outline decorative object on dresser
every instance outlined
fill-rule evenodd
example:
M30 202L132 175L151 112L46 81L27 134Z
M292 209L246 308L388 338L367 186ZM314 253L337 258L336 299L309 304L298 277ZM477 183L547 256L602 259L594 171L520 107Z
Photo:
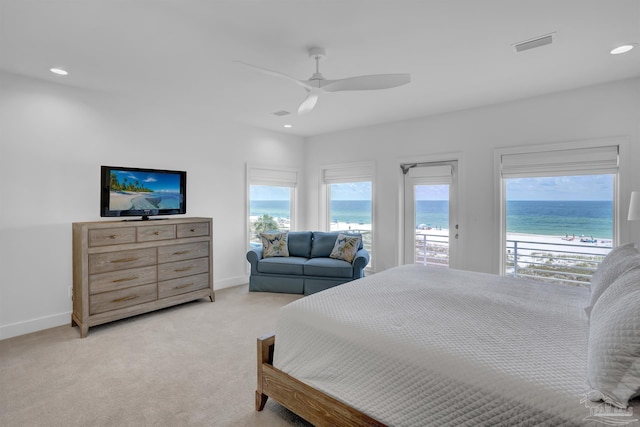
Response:
M82 338L87 335L89 327L206 297L214 301L212 244L213 222L211 218L183 218L158 221L110 221L73 223L73 308L71 324L79 326Z

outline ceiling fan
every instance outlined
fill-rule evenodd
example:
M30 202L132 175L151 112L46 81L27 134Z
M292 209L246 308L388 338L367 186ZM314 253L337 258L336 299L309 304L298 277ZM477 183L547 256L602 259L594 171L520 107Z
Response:
M307 97L303 100L298 109L298 114L305 114L311 111L315 106L321 93L326 92L334 92L356 90L375 90L391 88L403 85L409 83L411 79L410 74L383 74L358 76L334 80L328 80L319 71L319 61L327 56L324 48L313 47L309 49L309 57L315 59L316 63L316 72L307 80L300 80L285 74L253 65L240 61L234 61L270 75L287 79L303 87L308 93Z

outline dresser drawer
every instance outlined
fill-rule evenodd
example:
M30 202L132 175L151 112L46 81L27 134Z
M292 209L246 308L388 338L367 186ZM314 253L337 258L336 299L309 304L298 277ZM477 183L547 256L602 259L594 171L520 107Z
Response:
M114 291L101 293L90 296L89 303L90 314L95 314L149 302L157 299L157 284L153 283Z
M135 228L130 227L128 228L119 228L97 229L88 230L89 247L112 245L118 244L133 243L136 241L136 235Z
M175 225L159 225L157 226L153 226L137 227L137 242L144 242L161 240L176 239L176 230Z
M175 262L167 263L158 265L158 280L161 281L208 272L209 270L209 257L201 258Z
M149 248L147 249L140 249L94 254L89 254L89 267L88 265L89 274L93 274L111 271L121 270L138 267L153 265L157 262L157 252L156 248Z
M163 263L183 260L197 258L205 257L209 256L209 242L205 241L206 242L200 242L168 246L158 247L158 262Z
M209 236L210 232L209 227L209 223L205 222L197 223L178 224L177 229L177 237L180 238L190 237L205 236Z
M156 266L145 267L95 274L89 276L89 294L92 295L98 293L111 291L151 283L157 282L157 270Z
M164 298L201 289L209 287L209 273L205 273L161 282L158 283L158 298Z

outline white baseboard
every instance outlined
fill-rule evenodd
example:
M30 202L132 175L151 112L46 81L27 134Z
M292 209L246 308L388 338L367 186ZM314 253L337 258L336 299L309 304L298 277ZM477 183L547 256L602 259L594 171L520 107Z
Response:
M26 334L67 324L71 325L71 311L53 315L0 326L0 340L11 338L17 336ZM249 275L244 275L226 279L214 281L214 290L218 290L249 283Z
M249 283L249 275L242 275L244 276L239 276L231 278L220 280L214 280L214 291L235 286L241 285Z
M71 311L67 312L19 322L7 325L0 326L0 340L1 340L42 330L64 325L71 325Z

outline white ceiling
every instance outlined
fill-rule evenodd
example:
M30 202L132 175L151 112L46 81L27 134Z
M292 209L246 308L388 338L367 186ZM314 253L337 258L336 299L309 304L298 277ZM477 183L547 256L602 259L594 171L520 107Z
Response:
M217 121L230 121L305 136L469 108L632 77L640 76L640 47L625 55L610 56L609 50L619 44L640 42L640 0L387 0L0 0L0 70L72 86L135 97L148 97L160 103L197 106ZM379 91L330 93L322 96L314 111L304 117L294 113L306 94L303 88L283 79L263 74L233 62L239 60L307 80L316 69L306 51L312 45L326 48L328 56L321 64L321 72L330 79L377 73L412 73L412 83L401 87ZM512 44L556 31L554 44L516 54ZM49 73L51 66L65 67L71 73L64 78ZM283 110L293 114L279 118L272 113ZM293 124L293 129L282 129L285 123Z

